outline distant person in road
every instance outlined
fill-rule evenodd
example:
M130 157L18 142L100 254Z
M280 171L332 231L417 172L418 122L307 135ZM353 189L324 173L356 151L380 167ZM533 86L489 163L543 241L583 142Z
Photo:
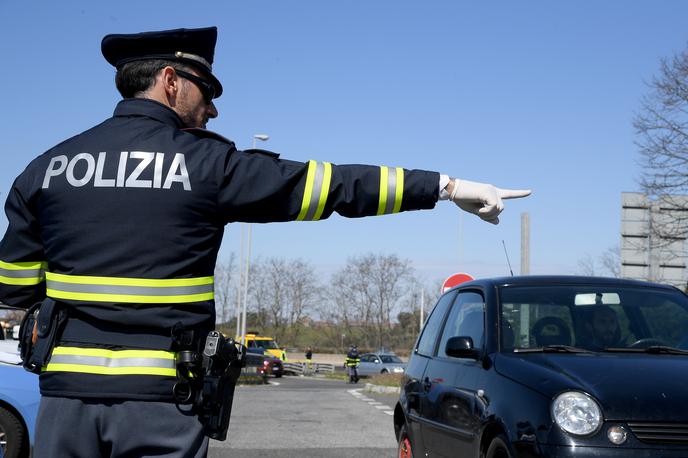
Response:
M306 350L305 354L306 362L306 368L309 374L311 373L312 367L312 349L309 345Z
M360 356L356 346L352 344L348 353L345 361L345 365L347 369L347 373L349 378L348 383L358 383L359 379L358 372L358 367L360 363Z

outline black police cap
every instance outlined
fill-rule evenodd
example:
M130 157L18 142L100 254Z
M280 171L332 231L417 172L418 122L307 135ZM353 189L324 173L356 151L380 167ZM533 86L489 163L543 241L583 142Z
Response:
M217 36L217 27L212 27L193 29L178 29L130 34L109 34L104 37L101 44L101 51L106 60L118 69L126 63L140 60L161 59L183 62L189 64L202 71L211 81L215 89L215 97L219 97L222 93L222 86L218 79L212 74L212 66Z

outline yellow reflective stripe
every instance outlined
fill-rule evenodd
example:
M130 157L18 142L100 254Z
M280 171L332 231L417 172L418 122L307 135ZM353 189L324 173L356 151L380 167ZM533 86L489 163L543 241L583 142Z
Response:
M50 363L42 370L45 372L67 372L86 373L102 375L155 375L176 377L176 369L159 368L149 367L111 367L95 366L68 364L62 364Z
M188 295L182 295L166 296L162 295L156 296L134 295L114 294L84 293L59 291L52 289L46 289L46 296L58 299L70 299L84 301L111 302L136 303L172 303L195 302L211 300L215 297L213 292Z
M0 284L20 286L38 285L44 281L44 270L47 263L38 261L28 262L20 262L12 263L4 261L0 261Z
M4 284L21 286L36 285L41 283L45 280L43 277L25 278L13 278L4 276L0 276L0 283Z
M377 215L383 215L387 204L388 184L388 167L384 166L380 166L380 186L379 203L378 208Z
M324 162L324 176L319 198L318 207L316 212L312 220L319 220L324 210L329 192L330 185L332 172L332 167L331 163Z
M0 261L0 268L11 270L31 270L42 269L46 266L46 262L25 262L11 263Z
M158 287L195 286L212 284L215 279L211 276L205 277L174 279L146 279L136 278L114 277L82 276L68 275L46 272L46 279L67 283L82 284L101 285Z
M55 347L52 353L54 355L88 356L111 358L149 358L168 359L175 360L175 353L161 350L111 350L96 348L64 347Z
M404 182L404 170L400 167L396 167L396 182L395 197L395 201L393 211L394 214L400 211L403 196Z
M308 164L308 168L305 187L304 194L302 202L301 210L296 220L299 221L303 221L308 212L310 202L314 184L315 179L315 175L317 164L315 160L310 160Z

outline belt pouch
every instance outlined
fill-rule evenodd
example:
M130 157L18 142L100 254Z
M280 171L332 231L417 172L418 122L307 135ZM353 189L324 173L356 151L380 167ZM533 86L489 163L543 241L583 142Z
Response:
M23 365L26 370L33 373L40 374L42 370L48 363L57 338L57 335L66 320L66 311L55 301L50 298L46 298L41 304L37 314L33 320L30 317L23 325L21 338L22 340L22 351ZM37 331L37 340L32 344L33 325L30 323L35 320Z

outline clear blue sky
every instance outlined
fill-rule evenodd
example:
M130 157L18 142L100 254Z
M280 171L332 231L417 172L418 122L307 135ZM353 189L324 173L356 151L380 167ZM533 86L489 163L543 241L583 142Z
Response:
M516 273L519 265L520 213L531 213L531 273L574 274L583 255L597 256L620 241L620 192L638 190L639 165L631 120L661 59L685 48L688 43L688 1L471 2L447 1L303 1L131 2L25 2L0 0L0 34L2 106L0 145L0 197L3 201L14 178L34 156L109 116L119 98L114 86L114 71L100 55L100 40L105 34L215 25L219 28L215 73L224 82L225 94L216 102L221 116L207 127L235 140L239 147L249 147L254 133L267 133L271 138L264 146L294 160L318 159L339 163L366 163L426 169L505 187L534 189L529 199L509 202L496 228L466 213L461 222L456 206L441 201L435 210L355 220L334 216L325 222L254 225L253 255L303 257L328 273L344 263L348 256L370 252L393 253L411 259L422 276L431 280L462 270L481 277L508 274L501 241L505 240ZM221 255L239 250L239 225L228 226ZM7 226L3 215L0 230Z

